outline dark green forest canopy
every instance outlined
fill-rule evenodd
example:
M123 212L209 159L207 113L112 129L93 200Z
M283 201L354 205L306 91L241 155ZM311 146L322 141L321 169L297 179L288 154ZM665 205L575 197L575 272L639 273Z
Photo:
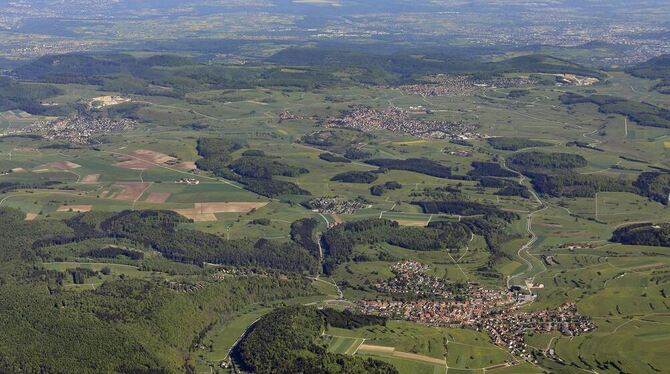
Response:
M448 248L461 248L470 237L470 230L464 225L457 223L443 225L438 228L404 227L393 221L373 218L347 223L333 227L324 233L323 240L325 259L324 271L328 273L334 269L337 265L350 259L356 245L379 243L383 242L412 250L427 251L438 250Z
M216 176L240 183L248 190L266 197L274 197L282 195L310 195L309 191L304 190L292 182L272 179L277 175L294 177L309 172L307 169L288 165L276 159L265 155L261 156L243 156L233 161L233 153L245 147L242 142L230 139L214 138L199 138L197 146L198 153L202 158L195 163L200 169L211 172Z
M368 164L380 167L381 169L400 170L405 170L442 178L451 178L451 168L440 163L426 158L412 158L403 160L397 159L375 159L366 161Z
M66 222L73 231L71 234L55 236L36 241L33 247L37 249L51 245L76 242L98 237L125 238L141 244L157 251L170 260L200 266L205 263L211 263L241 267L257 267L296 272L317 272L318 264L305 248L292 242L260 239L256 240L247 239L227 240L218 236L194 230L180 228L180 225L190 221L172 211L146 211L125 211L114 215L97 224L86 222L87 213Z
M313 307L293 306L274 310L255 323L251 330L241 341L235 353L244 364L246 369L256 373L276 373L280 374L305 373L344 374L394 374L398 371L391 365L382 361L328 353L324 347L317 344L317 340L326 325L348 328L385 324L384 319L339 312L330 308L320 311Z
M654 88L661 93L666 94L670 94L670 54L663 55L653 58L645 62L632 67L626 70L632 75L643 78L661 80Z
M656 224L644 223L625 226L614 231L611 241L629 245L636 245L655 246L670 247L670 224L668 223Z
M539 141L523 138L501 137L495 137L487 139L487 141L492 148L500 150L516 151L524 148L539 147L544 147L553 145L547 142Z
M524 173L533 172L541 172L545 171L552 172L562 172L569 171L573 169L587 166L588 162L583 156L574 154L564 153L548 153L534 151L519 153L513 155L507 159L508 167Z
M0 372L66 372L89 373L109 372L128 373L179 373L192 370L189 356L194 345L213 324L227 321L234 313L251 304L314 294L309 281L303 278L289 274L227 278L222 282L209 277L179 280L184 286L200 284L189 292L174 291L164 280L115 279L108 281L94 290L75 292L65 291L58 281L65 275L61 272L46 270L39 266L39 246L32 245L36 241L52 238L56 235L67 237L89 225L97 225L106 215L84 216L69 225L59 220L24 221L24 214L14 209L0 208L0 312ZM160 227L161 221L157 219L152 223Z
M63 92L57 87L50 85L35 83L24 83L18 82L10 78L0 76L0 112L12 110L21 110L34 115L62 115L66 113L68 109L42 105L42 100L59 95Z

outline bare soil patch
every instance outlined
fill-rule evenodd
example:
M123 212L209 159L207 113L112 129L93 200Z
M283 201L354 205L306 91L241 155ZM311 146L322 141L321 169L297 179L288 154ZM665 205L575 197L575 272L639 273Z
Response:
M358 351L372 352L381 353L392 353L396 350L395 349L394 347L380 346L375 345L361 344L359 347Z
M139 199L143 193L152 183L132 182L120 182L114 184L113 187L117 187L123 190L115 196L114 195L114 199L118 200L129 201L135 201Z
M68 161L56 161L58 162L54 162L46 164L45 166L49 168L61 170L70 170L78 168L82 166L75 163Z
M446 363L444 359L441 359L423 355L398 351L394 351L393 354L394 357L398 357L410 359L412 360L426 362L441 365L445 365Z
M176 163L177 159L175 158L159 152L141 149L139 150L135 150L122 161L115 164L114 165L121 168L140 170L144 170L161 166L162 165L168 166Z
M195 203L194 208L182 209L178 209L172 210L183 216L198 222L217 221L215 214L218 213L247 213L255 209L261 208L268 204L267 202L212 202L208 203Z
M195 162L189 161L185 162L182 162L174 165L174 168L181 170L187 171L196 170L197 168Z
M26 153L33 153L38 151L34 148L28 147L18 147L13 150L13 152Z
M38 216L38 214L36 213L26 213L25 221L31 221L37 218Z
M56 210L59 212L77 212L81 213L88 212L92 210L92 205L62 205Z
M152 203L165 203L172 193L168 192L153 192L149 194L149 195L145 200L145 202Z
M92 175L87 175L82 178L81 181L82 184L92 184L98 182L99 178L100 178L100 174L90 174Z
M267 202L211 202L207 203L195 203L194 206L195 210L202 214L215 213L246 213L251 211L255 209L259 209L267 205Z
M445 365L446 363L445 359L436 358L424 355L398 351L394 347L380 346L374 345L362 344L358 349L359 352L366 352L379 353L390 354L395 357L398 357L418 361L441 365Z
M191 219L196 222L212 222L218 220L216 216L212 213L198 213L195 209L191 208L192 209L178 209L172 210L175 212L187 218Z
M427 226L427 221L423 220L422 221L410 220L395 220L399 225L404 226L423 227Z

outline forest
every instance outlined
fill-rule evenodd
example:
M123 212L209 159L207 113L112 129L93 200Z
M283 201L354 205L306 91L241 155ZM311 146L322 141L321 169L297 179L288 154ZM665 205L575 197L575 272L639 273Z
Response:
M553 144L546 142L533 140L524 138L502 137L492 137L487 140L488 144L493 148L498 150L517 151L524 148L541 147L550 146Z
M623 177L615 177L603 175L586 174L580 174L572 172L551 175L536 173L532 174L532 183L536 191L545 194L556 197L594 197L597 192L637 192L631 181Z
M0 76L0 112L12 110L20 110L35 115L62 115L66 113L66 109L55 107L42 105L42 100L62 94L62 90L52 85L33 83L22 83L15 81L10 78Z
M474 177L495 177L510 178L517 177L517 174L512 171L504 169L501 165L495 162L487 162L475 161L471 163L473 170L469 171L467 175Z
M640 194L660 203L667 205L670 205L670 173L652 172L645 172L640 174L637 180L633 184L638 189Z
M306 218L293 222L291 225L290 235L292 240L300 245L304 248L315 258L320 261L321 254L319 244L314 240L315 232L319 222L312 218Z
M363 171L348 171L341 173L337 174L331 178L331 181L336 181L344 183L355 183L368 184L372 183L377 180L379 175L377 172Z
M554 172L563 172L587 166L588 162L583 156L574 154L564 153L548 153L533 151L528 152L518 153L508 158L507 161L509 167L525 174L535 172L543 172L547 171Z
M191 357L203 333L218 323L224 323L237 312L251 304L314 294L309 281L292 274L237 277L231 277L219 282L210 277L190 280L182 279L178 282L184 287L197 283L201 286L185 292L172 289L167 282L160 280L122 279L118 277L91 291L65 292L57 281L66 274L36 266L38 248L32 245L34 241L71 233L72 229L60 220L24 221L24 214L14 209L0 207L0 296L3 302L0 311L0 372L38 372L53 373L60 372L95 373L106 372L129 373L173 373L194 372Z
M670 247L670 224L666 223L654 225L647 223L643 223L624 226L615 230L611 239L612 242L620 243L630 245L636 245L655 246Z
M386 191L391 190L395 190L400 189L403 187L402 186L399 182L395 181L388 181L383 184L377 185L372 186L370 189L370 193L375 196L382 196Z
M433 160L422 158L412 158L403 160L393 159L377 159L367 160L366 163L372 165L377 166L381 169L398 170L402 170L415 172L431 176L443 178L449 178L452 176L451 172L451 168Z
M437 228L411 227L400 226L397 222L383 219L372 218L347 223L330 228L323 236L323 244L325 257L324 272L328 275L339 264L347 261L351 258L355 245L366 244L371 244L383 242L411 250L426 251L438 250L448 248L461 248L470 237L470 231L465 225L457 223L443 225Z
M398 53L390 55L339 49L311 47L296 47L285 49L268 58L269 62L282 65L302 65L337 68L355 67L363 71L357 79L358 82L368 84L396 84L417 82L419 78L426 75L443 73L447 71L453 74L468 74L478 76L489 76L515 72L569 73L586 76L601 78L603 73L564 60L544 55L527 55L494 62L481 62L468 58L437 53L417 55L404 53Z
M653 87L659 92L665 94L670 94L670 54L666 54L651 59L647 61L634 66L627 69L627 72L638 77L656 80L661 80Z
M71 243L99 237L122 238L136 242L160 252L163 256L173 261L201 266L205 263L242 267L259 267L294 272L304 272L315 273L318 269L318 262L301 246L292 242L248 239L228 240L215 235L195 230L183 229L178 227L189 220L171 211L126 211L115 214L98 222L88 222L86 213L64 222L72 229L72 233L49 237L34 242L33 247L37 249L59 244Z
M272 179L275 175L288 176L298 176L310 171L306 169L292 166L265 155L251 150L245 151L241 157L234 161L232 153L243 148L243 144L234 140L215 138L199 138L197 146L198 153L202 158L195 163L200 169L211 172L216 176L241 183L245 189L266 197L274 197L282 195L309 195L310 193L291 182Z
M313 307L301 306L292 306L274 310L257 321L243 338L237 348L235 354L243 364L243 369L255 373L275 373L279 374L308 373L339 374L394 374L398 371L390 364L375 359L366 359L327 352L325 348L316 343L326 325L349 328L383 324L385 320L335 311L331 308L320 311Z

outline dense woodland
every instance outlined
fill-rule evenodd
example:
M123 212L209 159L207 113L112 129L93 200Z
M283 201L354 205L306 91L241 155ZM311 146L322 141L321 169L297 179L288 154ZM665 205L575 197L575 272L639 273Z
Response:
M187 219L171 211L125 211L96 222L88 222L85 215L66 221L73 233L55 236L36 241L33 247L37 249L50 246L76 242L99 237L124 238L160 252L163 256L173 261L200 266L204 263L210 263L241 267L256 267L298 272L303 271L313 273L318 270L318 261L310 255L306 249L295 243L260 239L255 241L247 239L227 240L218 236L194 230L180 229L179 225L188 222Z
M635 76L649 79L660 80L660 82L654 87L659 93L670 94L670 55L666 54L649 60L628 69L627 72Z
M328 162L332 162L337 163L337 162L342 163L351 163L351 160L345 157L336 155L331 153L323 153L319 155L320 159Z
M382 169L411 171L431 176L443 178L449 178L452 176L451 172L451 168L433 160L422 158L412 158L403 160L395 159L377 159L367 160L366 163L372 165L377 166Z
M615 177L603 175L587 174L582 174L571 172L559 174L551 175L537 173L532 175L532 182L535 190L541 193L556 197L594 197L597 192L635 192L637 191L632 184L632 181L623 177Z
M347 328L384 324L384 319L356 315L328 309L320 311L313 307L293 306L275 310L261 318L252 328L241 341L235 354L244 365L244 369L260 374L265 373L289 374L298 373L347 374L394 374L398 371L391 365L378 360L328 353L324 347L316 343L326 325Z
M443 225L438 228L410 227L402 226L393 221L373 218L342 224L329 229L323 236L323 244L325 257L324 272L328 275L339 264L351 259L355 245L380 243L382 242L408 249L424 251L438 250L448 248L461 248L470 237L470 230L464 225L457 223Z
M580 155L565 153L547 153L534 151L517 153L507 159L508 166L513 169L521 172L525 174L535 172L565 172L577 168L585 167L588 163L586 159Z
M430 74L438 74L447 71L453 74L470 74L478 76L489 76L515 72L571 73L586 76L603 77L600 72L560 59L544 55L528 55L495 62L479 62L469 58L451 56L438 53L418 56L413 54L378 55L359 51L342 50L327 48L289 48L281 51L269 58L270 62L283 65L302 65L339 68L350 67L355 67L363 71L357 78L361 83L372 84L394 84L414 82L421 77Z
M649 197L651 200L659 202L663 204L670 205L670 173L652 172L644 172L639 175L638 179L634 182L634 186L638 189L641 195Z
M213 172L216 176L241 183L249 191L268 197L275 197L281 195L309 195L310 193L291 182L272 179L275 175L288 176L297 176L309 172L307 169L287 165L274 158L255 152L243 156L234 161L232 153L243 148L243 144L229 139L209 138L202 138L198 140L197 151L202 158L195 163L202 170Z
M485 162L475 161L470 164L474 169L467 173L469 176L476 177L495 177L512 178L517 176L517 173L509 170L504 169L500 164L493 162Z
M192 290L188 292L175 290L167 282L135 279L113 279L92 291L66 292L58 283L66 274L34 266L41 248L31 245L37 240L46 240L57 235L71 235L73 230L60 220L24 221L24 214L17 210L0 208L0 297L3 301L0 311L0 372L14 373L19 372L67 372L90 373L108 372L131 373L173 373L194 372L190 361L194 345L214 324L226 321L236 312L250 304L313 294L308 281L301 277L271 275L228 278L224 281L215 281L210 277L198 280L174 279L181 287ZM196 280L200 287L190 287Z
M670 224L666 223L655 225L647 223L643 223L641 224L635 224L622 227L614 231L611 241L624 244L631 245L660 246L670 247Z
M61 115L65 113L60 108L42 105L42 101L48 98L62 94L62 91L56 87L51 85L32 83L20 83L9 78L0 76L0 112L11 110L21 110L34 115Z
M486 140L492 148L500 150L515 151L526 148L539 147L551 146L553 144L547 142L539 141L523 138L501 137L493 137Z
M312 218L306 218L293 222L291 225L291 230L290 235L292 240L300 245L304 248L315 258L321 262L321 253L319 245L315 239L315 231L318 226L318 222Z
M368 184L372 183L377 180L379 176L379 172L363 171L348 171L341 173L337 174L331 178L331 181L336 181L346 183L355 183Z

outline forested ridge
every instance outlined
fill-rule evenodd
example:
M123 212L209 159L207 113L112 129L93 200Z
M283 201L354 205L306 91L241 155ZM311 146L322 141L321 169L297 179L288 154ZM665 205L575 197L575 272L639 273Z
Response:
M313 307L293 306L274 310L256 322L249 333L242 339L235 352L247 370L258 374L269 373L285 374L302 373L344 374L394 374L398 371L391 365L379 360L361 358L327 352L325 348L317 343L324 327L328 325L344 328L352 328L385 324L385 318L362 316L330 309L320 311Z
M349 222L333 227L323 234L323 240L325 255L324 271L328 274L339 264L349 260L353 253L355 246L361 244L371 244L383 242L412 250L429 251L450 248L459 248L464 245L470 236L470 230L464 225L457 223L441 226L437 228L411 227L400 226L397 222L383 219L372 218L353 222Z
M55 235L70 236L74 230L60 220L24 221L24 214L14 209L0 208L0 312L0 372L49 373L75 372L80 373L116 372L121 373L181 373L194 371L191 361L194 346L215 323L225 322L236 312L250 304L313 294L309 281L301 277L288 274L280 277L275 275L234 277L218 280L208 277L189 279L176 278L171 281L114 278L89 291L72 292L64 290L60 283L63 273L42 268L39 264L40 246L31 245L37 240L47 240ZM78 219L79 226L99 221L103 216L90 219ZM191 291L185 292L173 289L174 284Z
M44 238L35 242L32 246L37 249L48 246L76 242L98 237L123 238L128 239L160 252L165 257L174 261L201 266L204 262L241 267L258 267L297 272L304 271L314 273L318 268L318 263L305 248L292 242L260 239L256 240L247 239L227 240L218 236L200 231L178 228L189 220L171 211L146 211L125 211L111 216L98 223L82 221L85 215L66 221L73 233Z

